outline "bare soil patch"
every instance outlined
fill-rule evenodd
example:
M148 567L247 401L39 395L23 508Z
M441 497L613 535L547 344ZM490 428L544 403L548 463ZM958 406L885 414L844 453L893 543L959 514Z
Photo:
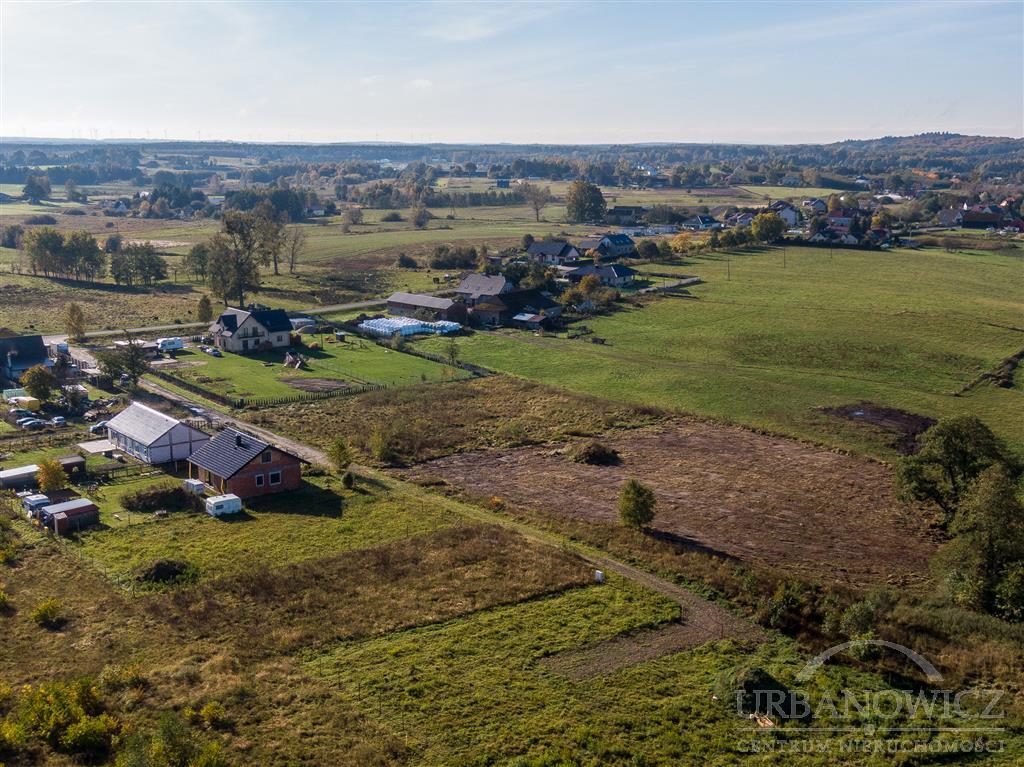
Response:
M296 377L287 377L279 379L293 388L307 392L328 392L348 388L348 383L335 379L318 378Z
M852 421L877 427L892 435L891 446L904 456L915 453L918 448L917 438L925 431L936 423L935 419L894 408L877 405L867 401L838 407L823 408L822 412Z
M406 473L418 481L442 480L478 497L496 497L515 505L557 515L568 515L594 523L618 524L617 497L623 482L636 476L654 489L658 503L653 535L717 555L798 572L822 579L856 584L912 582L923 573L937 545L928 512L899 502L892 491L891 471L882 464L785 439L761 435L742 429L681 418L655 426L607 433L600 440L620 453L621 465L592 466L572 461L573 444L463 453L417 465Z

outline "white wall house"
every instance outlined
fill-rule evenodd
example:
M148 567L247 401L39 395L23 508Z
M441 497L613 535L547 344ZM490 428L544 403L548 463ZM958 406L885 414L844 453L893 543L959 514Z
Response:
M211 438L205 433L141 403L133 402L130 406L109 421L106 428L109 441L118 449L146 463L161 464L186 459L198 448Z

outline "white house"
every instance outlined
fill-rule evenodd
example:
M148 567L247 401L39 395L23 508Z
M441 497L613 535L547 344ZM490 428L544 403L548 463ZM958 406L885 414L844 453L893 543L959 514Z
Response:
M134 401L130 406L110 420L106 426L109 441L118 449L146 463L161 464L186 459L198 448L210 439L209 435L159 411Z
M788 228L792 228L798 225L802 220L802 216L799 210L789 202L780 200L773 203L768 207L767 211L778 215L785 223Z
M216 346L226 351L241 353L266 350L291 346L292 325L285 311L280 309L249 311L228 307L208 329Z

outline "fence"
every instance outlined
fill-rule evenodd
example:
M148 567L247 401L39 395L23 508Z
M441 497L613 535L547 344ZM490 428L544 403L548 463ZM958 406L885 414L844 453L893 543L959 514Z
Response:
M360 332L360 336L390 350L415 356L448 366L453 366L452 362L448 357L430 353L406 346L396 349L391 344L391 339L364 336ZM485 367L456 360L454 363L454 367L467 371L478 377L484 377L497 374L492 370Z
M21 431L0 434L0 452L22 452L73 443L90 437L87 432L66 429L55 433L34 434Z

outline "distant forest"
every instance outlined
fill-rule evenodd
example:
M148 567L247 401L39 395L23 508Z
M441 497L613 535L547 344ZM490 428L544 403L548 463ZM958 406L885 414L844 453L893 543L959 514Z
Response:
M247 183L270 184L280 179L308 174L338 187L391 179L414 172L421 182L446 173L451 164L460 175L557 180L584 179L606 185L647 184L652 177L676 187L728 183L775 183L788 175L797 175L810 187L860 175L879 176L912 171L939 180L957 177L968 183L1024 184L1024 139L932 133L909 137L893 137L822 144L768 145L714 144L530 145L498 144L271 144L220 142L62 142L4 140L0 145L0 183L24 183L28 175L45 173L52 184L131 181L140 187L151 184L158 169L174 168L179 185L203 184L215 174L224 179L244 177Z

